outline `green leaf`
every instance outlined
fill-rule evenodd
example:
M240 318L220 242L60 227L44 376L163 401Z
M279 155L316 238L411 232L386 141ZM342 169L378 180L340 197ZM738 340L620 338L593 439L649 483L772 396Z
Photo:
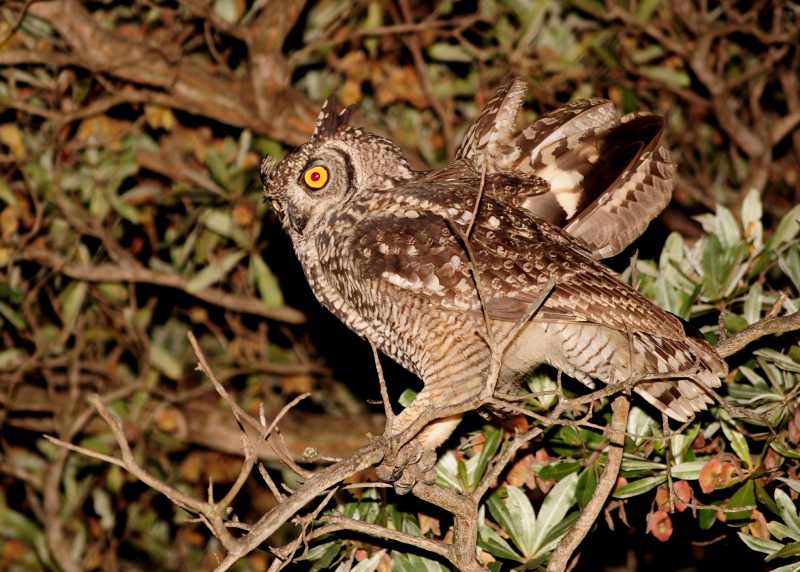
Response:
M800 480L796 479L791 479L782 477L778 477L777 480L781 481L788 485L794 492L800 493Z
M752 512L752 507L756 505L754 485L752 480L747 480L730 498L728 508L745 507L751 507L741 511L726 512L726 522L730 523L734 521L749 520Z
M527 382L529 388L534 397L535 403L544 410L550 409L556 402L558 398L558 386L552 378L546 374L537 374L530 377Z
M722 245L726 249L730 249L740 244L741 240L740 230L735 218L731 211L722 205L718 205L716 214L717 224L717 235Z
M175 380L180 380L183 376L183 365L169 350L159 343L151 343L149 347L148 357L150 364L170 379Z
M296 557L295 560L300 561L309 561L314 562L314 568L317 570L324 570L331 565L336 557L342 549L342 542L337 540L316 545L308 549L308 551Z
M431 59L448 62L463 62L468 63L474 60L473 56L463 49L460 45L439 42L430 46L427 51Z
M374 572L377 568L382 558L386 551L384 550L379 550L369 558L362 561L357 564L353 567L351 569L352 572Z
M579 516L580 512L578 511L573 511L562 520L559 524L552 528L543 540L543 544L539 551L540 558L555 549L555 548L568 529L572 527ZM529 562L531 566L537 561ZM532 569L530 566L528 569Z
M649 20L654 12L657 10L661 3L661 0L644 0L640 2L636 11L636 15L640 20L645 21Z
M753 189L746 196L742 204L741 215L742 223L745 235L749 242L756 248L762 248L762 243L763 229L761 220L763 215L763 210L761 196L757 190Z
M227 255L221 260L213 262L204 268L193 277L189 281L186 286L186 291L192 293L200 292L221 280L240 262L245 255L245 252L237 251Z
M275 307L284 305L284 299L276 277L263 260L259 254L253 254L250 259L251 263L250 274L254 280L260 296L267 307Z
M722 422L722 428L723 432L737 456L744 462L748 469L752 469L752 460L750 454L749 447L745 437L726 422Z
M746 366L740 366L739 370L752 385L758 388L763 389L767 389L769 386L766 380L752 369Z
M407 408L413 403L417 396L417 392L411 389L405 389L398 398L398 402L402 407Z
M800 535L781 522L777 521L768 521L767 526L770 534L778 540L783 541L787 539L791 539L795 541L800 541Z
M537 471L538 476L543 479L550 480L560 480L571 474L575 473L581 469L581 463L578 461L561 461L546 465Z
M61 317L63 328L66 332L70 332L74 330L75 324L80 313L87 294L88 286L86 282L76 281L69 284L60 296L62 312L61 310Z
M789 277L797 291L800 292L800 249L794 248L778 258L778 264L782 271Z
M576 502L575 493L578 481L578 473L572 473L558 482L550 491L544 499L537 518L533 543L534 550L528 555L535 555L542 546L544 539L550 531L562 521L571 507Z
M715 235L710 235L706 237L702 260L704 272L703 279L703 291L706 297L713 300L720 297L723 289L723 282L727 272L724 265L725 255L722 245L719 240Z
M671 473L674 478L684 480L698 480L700 471L708 460L708 456L690 461L685 462L674 465L671 469Z
M653 80L674 86L681 87L688 87L690 83L689 75L683 70L678 70L665 66L639 66L639 73L643 76Z
M749 324L747 319L737 314L727 311L723 311L722 316L724 328L728 333L735 334L740 332L746 328Z
M475 489L484 475L486 469L498 450L503 437L503 433L501 429L488 425L483 428L483 433L485 440L482 448L479 454L474 456L467 461L467 489L471 491Z
M795 238L800 230L800 205L796 205L783 217L774 232L768 243L770 248L774 250L780 246L787 243Z
M760 320L761 314L761 310L763 303L763 294L761 285L756 283L750 287L750 289L745 299L743 311L744 318L746 319L748 324L752 324Z
M627 425L627 431L631 436L635 444L639 445L651 436L659 433L658 423L646 412L638 406L631 407Z
M209 229L218 234L235 241L238 246L245 248L249 246L249 241L246 235L241 228L234 222L230 212L217 209L209 209L203 212L200 218L200 222Z
M649 476L657 472L661 472L666 469L665 463L656 462L641 458L629 453L624 453L621 470L626 478L635 478L645 476Z
M800 452L795 448L791 447L787 447L784 443L778 441L774 441L770 443L770 447L776 451L776 452L785 457L795 459L800 459Z
M598 481L597 468L596 464L592 463L582 471L579 477L576 489L576 498L581 509L584 509L592 497L597 486Z
M436 465L437 485L449 487L462 492L462 481L460 480L458 472L459 468L459 463L455 455L452 451L448 451L442 455Z
M487 551L495 557L519 561L521 562L526 560L514 550L509 543L492 528L485 525L479 525L479 532L478 545L482 548Z
M4 317L18 330L22 330L25 328L26 324L20 313L4 302L0 301L0 316ZM0 324L3 322L0 319Z
M795 542L784 546L778 551L768 556L764 561L770 561L779 558L787 558L800 555L800 542ZM800 566L800 562L795 565Z
M27 353L21 349L17 348L12 348L0 351L0 371L13 369L22 363L27 358Z
M764 488L764 484L759 480L755 480L755 490L757 501L774 515L780 516L780 512L777 504Z
M643 494L651 490L667 481L666 475L656 475L658 476L648 477L630 482L614 491L613 496L619 499L629 498Z
M537 523L536 515L529 499L521 489L509 485L505 485L492 494L487 501L487 505L491 514L495 520L509 535L515 544L526 558L534 554Z
M789 496L781 489L776 489L774 493L774 498L779 510L783 522L793 531L800 536L800 519L798 515L797 509Z
M101 517L100 521L100 525L103 530L108 531L112 530L115 525L115 512L112 506L109 494L103 489L96 487L92 487L93 510Z
M772 540L757 538L749 534L738 532L738 535L743 542L751 549L755 551L764 553L769 555L781 549L783 545Z
M754 351L754 355L765 358L773 363L782 370L796 373L800 373L800 365L787 355L770 348L761 348Z
M711 528L715 522L717 517L717 510L704 508L698 511L698 525L701 530L707 530Z
M392 551L392 570L399 572L449 572L449 569L434 560L411 553L403 553L396 551Z

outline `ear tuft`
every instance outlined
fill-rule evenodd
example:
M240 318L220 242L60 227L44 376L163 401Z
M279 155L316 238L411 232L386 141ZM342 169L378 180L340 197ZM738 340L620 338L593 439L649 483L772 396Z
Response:
M350 108L342 107L336 98L332 96L325 101L317 118L315 129L311 140L316 140L333 135L340 129L348 125L351 114Z
M260 170L260 179L263 187L266 191L266 184L270 174L277 162L273 157L269 156L265 156L261 163Z

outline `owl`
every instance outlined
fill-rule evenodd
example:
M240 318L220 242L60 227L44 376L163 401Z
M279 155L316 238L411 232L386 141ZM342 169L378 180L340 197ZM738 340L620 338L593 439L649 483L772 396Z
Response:
M620 117L608 101L591 100L575 103L547 115L520 131L515 118L524 98L524 83L513 79L501 87L469 129L454 161L440 169L415 172L393 142L349 125L349 112L329 100L322 108L311 140L277 163L267 157L261 169L264 191L278 213L317 300L349 327L420 378L424 384L415 401L396 418L393 430L399 433L423 412L473 402L485 390L492 356L489 341L514 336L503 356L499 382L510 386L540 364L549 364L593 389L597 380L609 385L646 377L634 391L669 417L684 422L711 403L708 395L696 382L713 389L726 372L726 364L704 340L687 333L680 320L651 303L597 260L622 251L664 207L670 198L673 167L660 144L662 119L648 114ZM433 450L452 432L458 417L443 420L426 429L417 440L425 451ZM540 292L554 282L547 298L530 317Z

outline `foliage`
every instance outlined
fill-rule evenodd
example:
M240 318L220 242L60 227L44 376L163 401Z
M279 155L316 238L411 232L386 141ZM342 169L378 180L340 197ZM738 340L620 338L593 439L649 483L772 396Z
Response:
M320 318L258 185L258 160L304 141L322 99L333 94L359 109L360 121L400 142L418 164L442 164L494 86L510 71L532 81L526 120L574 98L608 96L624 111L651 110L667 116L669 145L680 170L674 203L630 264L630 251L613 262L627 280L663 307L694 324L714 343L764 319L800 310L800 156L797 7L790 3L703 3L488 0L469 2L221 0L95 2L7 2L0 6L0 444L0 568L13 570L212 569L224 550L205 528L117 467L63 451L40 437L44 433L111 455L115 440L85 400L98 393L122 419L137 460L166 482L202 497L210 481L224 492L239 472L239 433L229 413L199 372L185 334L194 332L219 377L245 411L275 413L296 395L311 391L310 405L294 409L281 424L289 452L302 463L317 455L343 457L382 427L365 400L378 396L368 351L359 370L332 370L343 334ZM653 410L635 400L614 505L635 529L666 542L676 530L698 539L725 534L765 557L767 570L799 570L800 348L796 334L763 338L731 357L722 403L667 437ZM479 546L482 560L493 569L536 569L589 500L607 458L609 406L599 402L521 449L480 507ZM312 545L293 566L321 570L444 570L446 565L423 552L337 532ZM450 517L368 488L338 493L327 512L427 538L447 539ZM495 457L528 422L520 418L503 425L467 426L438 460L438 484L453 490L474 491ZM527 407L541 416L584 389L542 371L530 379ZM256 517L276 504L272 493L253 481L233 509L242 520ZM240 561L239 570L265 570L271 557L265 550ZM280 475L274 451L265 445L258 453L274 477ZM283 529L272 540L285 544L292 532Z

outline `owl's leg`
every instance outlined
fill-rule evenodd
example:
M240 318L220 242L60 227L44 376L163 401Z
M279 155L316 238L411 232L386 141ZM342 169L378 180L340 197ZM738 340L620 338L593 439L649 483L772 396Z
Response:
M474 399L461 399L453 405L454 397L450 395L442 395L437 389L436 384L432 384L419 393L413 403L393 419L388 448L384 460L377 469L379 478L384 481L393 483L397 492L401 494L407 493L417 481L433 482L435 478L436 449L452 434L465 412L475 409L477 405ZM468 395L478 396L481 388L477 387Z
M378 475L382 480L395 483L395 489L402 494L410 491L416 481L432 482L435 477L436 448L452 434L464 413L478 408L481 404L481 394L486 384L486 361L481 354L477 354L469 360L452 358L451 362L442 362L437 371L426 378L424 388L416 397L413 403L393 419L388 437L389 447L383 462L378 468Z

